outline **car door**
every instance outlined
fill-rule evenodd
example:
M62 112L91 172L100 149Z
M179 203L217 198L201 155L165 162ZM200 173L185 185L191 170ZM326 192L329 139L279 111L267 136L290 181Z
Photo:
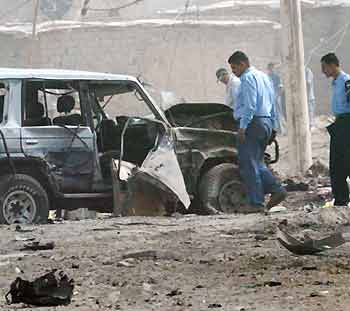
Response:
M163 191L163 193L168 193L173 199L182 203L185 208L188 208L190 204L190 198L187 191L183 175L176 155L175 148L174 137L171 128L166 124L161 121L141 118L136 118L130 117L123 128L122 141L122 150L126 151L130 148L130 144L136 144L140 142L135 139L135 134L130 136L131 132L135 132L135 127L143 127L149 138L148 151L141 165L136 167L130 171L130 179L127 181L132 184L142 183L152 185L154 189L158 189L157 192ZM123 152L120 159L128 161L131 155ZM120 175L118 179L122 179Z
M83 122L76 125L53 124L55 114L49 115L49 109L54 110L55 106L55 100L61 96L67 90L58 89L58 86L63 89L62 83L57 83L58 95L54 95L53 88L56 85L54 81L46 82L46 88L37 81L26 81L24 87L27 96L23 97L22 113L21 142L22 150L26 157L36 158L46 162L49 168L50 173L55 180L59 188L62 193L82 193L91 191L94 169L94 139L92 131L87 121L84 97L80 90L74 94L78 97L80 106L79 108ZM28 111L38 111L37 105L44 105L44 114L40 119L37 112L35 119ZM51 93L49 97L46 91Z

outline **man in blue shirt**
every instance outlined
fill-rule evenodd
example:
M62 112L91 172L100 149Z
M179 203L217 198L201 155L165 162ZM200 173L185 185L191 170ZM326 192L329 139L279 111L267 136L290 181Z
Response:
M328 78L332 78L332 111L336 119L335 122L327 127L329 133L331 138L330 143L330 172L332 191L335 201L334 205L339 206L346 206L349 202L349 188L347 183L347 179L350 175L350 76L341 70L339 59L337 57L334 53L330 53L322 57L321 61L322 71L326 76Z
M256 212L263 211L265 206L265 194L271 194L270 200L265 207L269 209L282 202L286 197L286 192L267 167L264 162L264 154L270 139L274 132L275 122L275 97L272 84L268 76L264 73L250 66L249 58L242 52L237 51L228 60L234 74L241 79L241 83L240 90L237 97L237 101L234 116L239 123L238 140L238 156L240 172L243 181L246 187L250 205L247 212Z
M275 114L276 127L279 131L281 134L285 134L286 130L285 128L286 116L286 109L285 105L284 96L282 96L284 91L283 89L283 85L282 81L280 77L276 72L275 70L275 66L273 63L269 63L267 69L267 74L271 81L272 82L275 98L276 116Z

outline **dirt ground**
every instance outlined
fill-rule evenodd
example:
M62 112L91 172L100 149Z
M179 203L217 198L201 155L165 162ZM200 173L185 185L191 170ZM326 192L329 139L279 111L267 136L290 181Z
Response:
M332 122L330 116L321 116L316 119L314 127L312 131L312 145L313 161L320 161L327 165L329 161L329 135L325 127ZM274 167L275 170L284 175L288 175L288 165L289 161L288 154L288 140L287 136L278 136L278 140L280 145L280 160Z
M310 192L291 192L285 205L288 209L287 213L267 215L223 215L206 217L193 215L177 215L165 218L158 217L108 218L75 222L65 222L39 226L22 226L21 233L13 226L0 226L0 310L33 310L38 308L21 305L6 305L4 296L15 277L33 279L52 269L61 269L75 280L73 301L69 306L53 308L40 308L40 310L68 310L81 311L100 310L151 311L210 310L241 311L245 310L270 311L290 310L301 311L318 311L322 310L343 311L350 310L350 246L347 244L318 256L295 256L279 245L276 239L276 225L286 218L296 230L312 229L322 235L336 228L348 232L350 221L350 210L337 210L333 208L319 208L325 201L316 185ZM54 241L54 250L30 252L20 251L28 238L43 242ZM324 135L315 145L319 153L328 138ZM305 210L304 205L311 202L315 203L314 210ZM323 132L319 129L316 136Z

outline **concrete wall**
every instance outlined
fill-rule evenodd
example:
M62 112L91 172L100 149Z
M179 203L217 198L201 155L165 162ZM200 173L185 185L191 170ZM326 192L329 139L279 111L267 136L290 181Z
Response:
M258 66L264 66L277 52L276 34L271 25L256 27L243 27L181 25L177 26L158 27L150 26L98 28L78 29L67 31L53 31L40 34L33 57L33 67L76 69L129 74L134 75L140 74L157 88L161 90L174 90L178 96L191 100L206 101L222 101L224 88L216 83L215 71L218 67L225 66L228 58L234 49L241 48L253 56L252 61ZM23 66L26 50L29 46L26 41L19 38L8 43L9 50L1 50L0 66ZM12 47L18 45L21 53L15 56Z
M129 27L102 27L68 30L60 30L40 33L33 56L33 67L77 69L141 75L158 89L175 91L179 97L183 97L188 100L207 101L222 101L224 89L221 85L216 84L215 71L219 66L225 66L228 56L236 49L245 50L251 57L252 64L264 70L268 62L273 61L279 62L280 44L279 31L270 25L248 26L201 26L189 25L167 26L154 26L146 25ZM317 46L322 38L326 39L337 31L346 23L350 12L349 8L335 8L304 9L304 18L305 49L307 57L313 47ZM311 60L310 66L314 73L316 92L318 103L318 112L325 113L329 112L330 84L320 72L319 58L339 45L337 51L344 64L344 69L350 73L349 33L344 31L343 41L340 35L326 46L316 51ZM0 34L2 45L0 52L0 66L13 67L25 67L28 58L29 42L25 37ZM269 15L279 16L267 11Z

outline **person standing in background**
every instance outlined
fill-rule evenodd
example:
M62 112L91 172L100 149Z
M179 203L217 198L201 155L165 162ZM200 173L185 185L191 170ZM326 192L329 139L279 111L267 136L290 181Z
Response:
M281 77L277 74L275 70L275 66L273 63L269 63L267 67L267 74L271 81L274 89L275 106L276 112L275 110L276 118L276 127L282 135L285 135L286 133L285 125L286 121L286 109L285 105L283 85Z
M309 67L305 67L305 77L306 81L307 97L308 105L309 119L310 129L312 129L315 125L315 101L314 82L314 78L313 73Z
M226 86L225 100L225 104L230 107L234 110L237 96L239 91L240 83L240 79L238 78L233 74L229 74L229 72L224 68L219 68L216 72L217 82L220 82Z

